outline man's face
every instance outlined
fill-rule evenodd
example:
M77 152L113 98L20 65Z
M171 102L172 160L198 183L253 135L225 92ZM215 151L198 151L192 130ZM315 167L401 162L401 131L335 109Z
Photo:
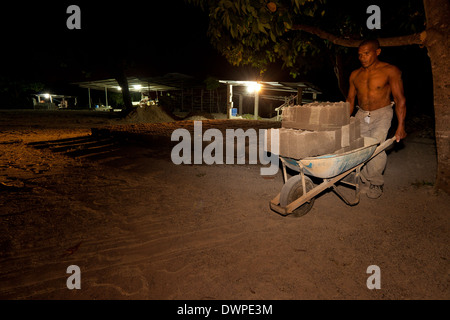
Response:
M363 68L367 68L371 66L372 64L378 60L378 55L380 54L381 50L379 49L375 49L373 45L369 44L368 44L360 47L359 47L358 51L359 59L361 63Z

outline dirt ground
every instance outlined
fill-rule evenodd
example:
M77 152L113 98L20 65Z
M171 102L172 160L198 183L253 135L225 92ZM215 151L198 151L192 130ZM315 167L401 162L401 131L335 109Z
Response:
M434 140L424 133L427 128L412 133L402 142L389 151L385 191L380 199L372 200L362 194L358 206L348 206L330 189L317 196L312 210L303 217L283 217L269 209L269 201L281 191L283 180L281 169L274 177L260 176L260 165L176 165L171 162L169 145L159 145L153 140L115 139L91 136L91 128L103 128L123 124L109 115L72 111L0 111L0 299L81 299L236 300L311 300L449 299L449 195L434 190L436 159ZM80 267L81 289L68 289L66 282L71 275L66 269L73 264ZM368 267L372 265L379 266L381 289L367 288ZM233 121L208 120L209 126L223 129ZM177 122L153 124L153 128L172 128ZM132 131L140 126L127 123L123 131Z

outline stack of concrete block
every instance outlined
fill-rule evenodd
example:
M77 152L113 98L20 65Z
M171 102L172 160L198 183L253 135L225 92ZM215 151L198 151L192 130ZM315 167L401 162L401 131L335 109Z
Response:
M313 103L285 108L282 113L282 128L289 128L314 131L324 131L338 129L342 126L349 124L349 120L350 104L347 102L340 102L332 103L326 102L328 103Z
M297 159L328 154L338 154L362 147L364 146L364 139L361 135L360 130L360 122L353 117L349 117L349 105L346 101L336 103L315 103L291 107L284 109L282 115L282 128L278 129L269 129L267 132L267 151L271 152L271 130L279 130L279 155L291 158Z

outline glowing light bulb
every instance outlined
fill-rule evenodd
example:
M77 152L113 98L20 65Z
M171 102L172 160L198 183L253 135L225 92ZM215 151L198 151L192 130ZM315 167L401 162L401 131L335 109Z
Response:
M248 92L257 92L261 90L261 84L254 82L252 82L248 84L247 88Z

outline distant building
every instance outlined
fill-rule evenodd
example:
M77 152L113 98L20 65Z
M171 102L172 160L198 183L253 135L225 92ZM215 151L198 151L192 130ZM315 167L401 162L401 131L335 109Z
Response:
M133 105L138 106L161 105L171 111L176 112L230 113L230 106L238 114L254 114L266 117L273 117L279 115L281 106L315 101L322 92L315 86L307 82L259 82L260 89L255 97L255 91L249 92L246 88L255 81L222 80L208 79L204 82L187 75L178 73L170 73L163 76L155 77L131 77L127 78ZM88 88L89 109L105 108L111 109L108 93L121 93L121 88L115 79L98 80L73 83L82 88ZM104 91L104 97L100 105L92 101L91 90ZM253 108L257 101L258 109Z
M77 107L77 97L71 96L59 95L47 93L42 93L34 95L33 100L33 108L41 110L51 110L66 109L70 107Z

